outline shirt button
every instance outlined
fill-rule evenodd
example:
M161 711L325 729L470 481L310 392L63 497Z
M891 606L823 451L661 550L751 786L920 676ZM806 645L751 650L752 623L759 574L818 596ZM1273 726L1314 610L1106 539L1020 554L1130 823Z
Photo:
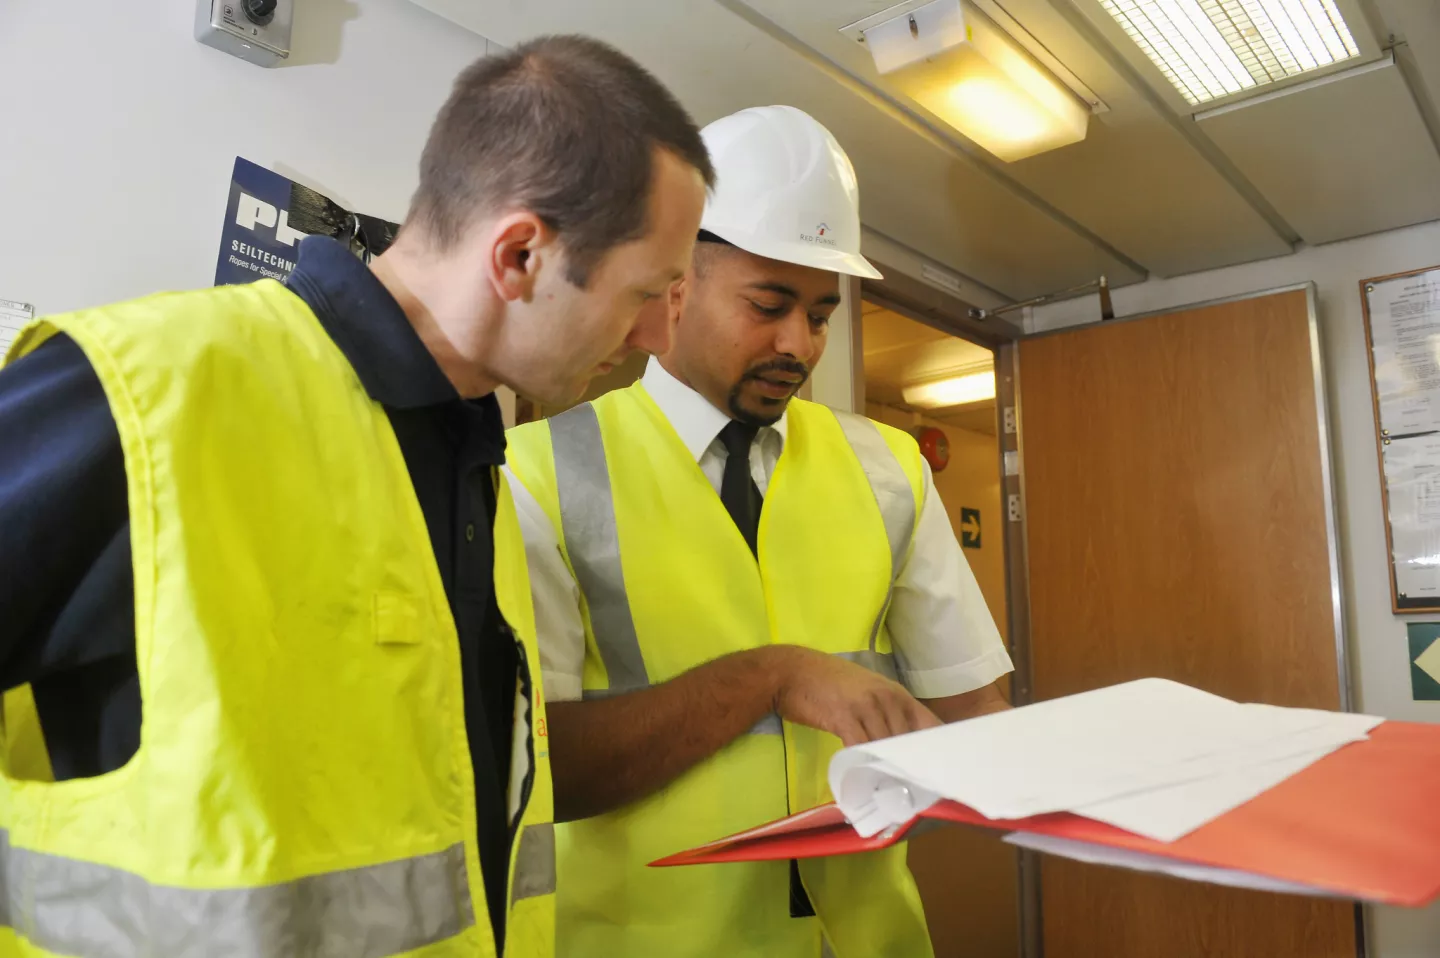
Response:
M472 523L466 525L465 532L465 537L467 542L473 542L475 537L475 531L476 533L475 525Z

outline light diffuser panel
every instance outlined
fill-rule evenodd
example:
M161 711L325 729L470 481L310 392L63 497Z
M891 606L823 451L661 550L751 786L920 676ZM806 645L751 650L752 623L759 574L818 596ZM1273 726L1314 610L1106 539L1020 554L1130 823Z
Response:
M1323 67L1359 55L1358 47L1333 0L1099 0L1105 9L1193 106Z

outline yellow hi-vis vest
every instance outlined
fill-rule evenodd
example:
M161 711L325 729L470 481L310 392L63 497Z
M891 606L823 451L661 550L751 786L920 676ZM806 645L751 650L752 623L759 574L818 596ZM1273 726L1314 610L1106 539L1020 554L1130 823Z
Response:
M638 384L509 433L507 460L560 532L564 555L582 592L586 640L583 687L586 698L645 689L728 653L775 643L797 644L843 657L894 677L894 656L885 618L895 577L910 547L923 489L923 468L916 443L901 432L811 403L791 402L785 443L768 488L759 526L758 563L704 473L642 385ZM919 898L902 849L800 862L800 874L819 919L790 917L787 862L741 863L651 869L647 862L830 800L826 771L839 739L772 716L658 793L611 814L557 827L557 953L568 958L607 956L770 956L820 958L823 934L836 958L921 957L933 954Z
M462 675L457 635L420 506L389 419L305 304L277 282L262 283L169 295L41 320L21 335L10 355L19 358L59 331L76 340L100 379L118 427L126 467L135 594L136 651L143 710L140 748L128 765L99 777L55 783L23 779L10 767L0 780L1 955L149 958L357 958L495 955L477 847L475 799L462 702ZM532 733L544 727L528 576L513 502L502 485L496 523L495 583L499 608L522 646L529 673L517 679L517 777L509 787L515 822L505 956L547 958L554 950L554 843L548 740Z

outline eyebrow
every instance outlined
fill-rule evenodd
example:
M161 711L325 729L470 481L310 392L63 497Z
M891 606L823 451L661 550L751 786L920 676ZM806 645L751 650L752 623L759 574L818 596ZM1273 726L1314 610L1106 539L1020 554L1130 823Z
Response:
M797 301L801 299L799 293L793 288L781 283L753 283L749 288L759 291L769 292L784 296ZM838 292L821 297L812 305L837 305L842 301Z

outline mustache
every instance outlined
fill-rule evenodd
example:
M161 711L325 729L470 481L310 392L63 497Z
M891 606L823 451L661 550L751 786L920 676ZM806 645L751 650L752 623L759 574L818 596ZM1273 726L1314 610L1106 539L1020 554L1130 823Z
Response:
M806 364L796 360L777 359L760 364L747 370L742 377L742 381L762 378L768 374L775 373L784 373L799 376L801 385L809 379L810 369Z

